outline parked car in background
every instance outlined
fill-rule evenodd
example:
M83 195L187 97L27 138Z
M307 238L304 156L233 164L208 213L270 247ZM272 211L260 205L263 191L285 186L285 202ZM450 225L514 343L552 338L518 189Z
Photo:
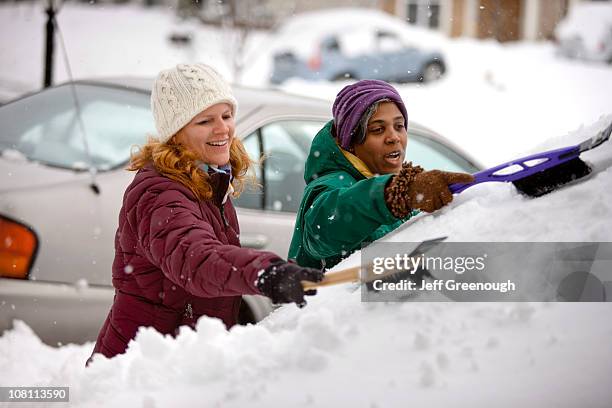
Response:
M11 326L13 319L22 319L48 344L94 340L112 302L111 267L114 255L114 238L124 191L134 174L125 170L132 146L144 143L154 127L149 101L152 79L115 79L66 83L17 100L0 107L0 122L3 131L0 135L0 183L0 333ZM302 197L304 163L316 132L331 116L331 102L291 95L277 91L234 87L239 104L236 131L253 159L267 158L255 174L260 188L247 191L235 201L240 222L242 245L272 251L286 257L293 230L295 213ZM473 172L480 168L477 162L448 141L426 128L411 121L409 128L408 158L426 167ZM258 322L273 309L266 297L245 295L241 315L241 322Z
M310 80L380 79L391 82L429 82L440 78L446 72L446 64L443 55L434 49L442 42L435 34L424 29L412 26L401 20L380 11L369 9L350 9L350 20L345 17L346 11L342 9L332 9L298 14L285 22L277 31L273 47L273 57L270 83L279 84L291 78L299 78Z
M300 78L310 80L326 80L331 81L353 79L378 79L390 82L429 82L439 79L446 70L443 56L438 52L426 51L404 44L394 33L386 31L360 31L353 32L327 36L321 40L318 46L308 60L304 60L289 51L274 54L273 71L270 81L275 84L279 84L290 78ZM357 44L357 48L348 53L349 44Z
M555 35L558 45L558 52L566 57L584 60L604 62L612 65L612 2L583 2L574 4L571 8L568 15L559 23L555 30Z

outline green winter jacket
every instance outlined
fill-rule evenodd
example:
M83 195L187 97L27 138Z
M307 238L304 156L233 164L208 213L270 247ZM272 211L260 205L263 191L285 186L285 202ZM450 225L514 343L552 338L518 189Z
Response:
M384 189L392 174L367 178L351 164L341 151L332 135L332 121L329 121L314 138L306 164L304 177L306 185L298 213L288 258L296 261L299 265L318 268L330 268L357 249L361 249L362 243L370 243L391 232L417 212L403 219L395 218L387 207L384 198Z

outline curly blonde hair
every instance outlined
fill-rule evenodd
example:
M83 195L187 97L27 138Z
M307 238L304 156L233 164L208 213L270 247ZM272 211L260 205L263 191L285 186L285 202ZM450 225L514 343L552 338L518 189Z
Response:
M151 138L142 146L136 146L132 151L127 170L136 172L151 162L159 173L182 184L191 190L198 199L209 200L214 196L209 180L209 175L198 167L198 157L191 151L177 141L174 135L168 142L164 143ZM247 183L254 183L254 177L249 175L254 163L250 158L239 138L234 137L230 147L230 162L233 178L232 184L234 191L233 196L238 197Z

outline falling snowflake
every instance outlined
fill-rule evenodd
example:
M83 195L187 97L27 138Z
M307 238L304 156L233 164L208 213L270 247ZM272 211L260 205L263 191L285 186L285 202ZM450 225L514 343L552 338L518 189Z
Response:
M88 282L86 279L83 278L76 281L74 285L77 290L81 290L85 289L89 287Z

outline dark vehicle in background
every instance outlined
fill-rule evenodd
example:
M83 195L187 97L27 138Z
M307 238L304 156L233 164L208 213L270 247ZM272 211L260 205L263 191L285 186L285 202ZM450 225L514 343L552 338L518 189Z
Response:
M390 82L430 82L439 79L444 73L446 68L443 56L439 52L422 50L405 44L394 32L380 30L358 30L351 32L326 36L321 40L308 59L302 58L292 51L280 51L274 54L272 75L269 82L279 84L290 78L300 78L308 80L322 80L331 81L351 79L378 79Z

